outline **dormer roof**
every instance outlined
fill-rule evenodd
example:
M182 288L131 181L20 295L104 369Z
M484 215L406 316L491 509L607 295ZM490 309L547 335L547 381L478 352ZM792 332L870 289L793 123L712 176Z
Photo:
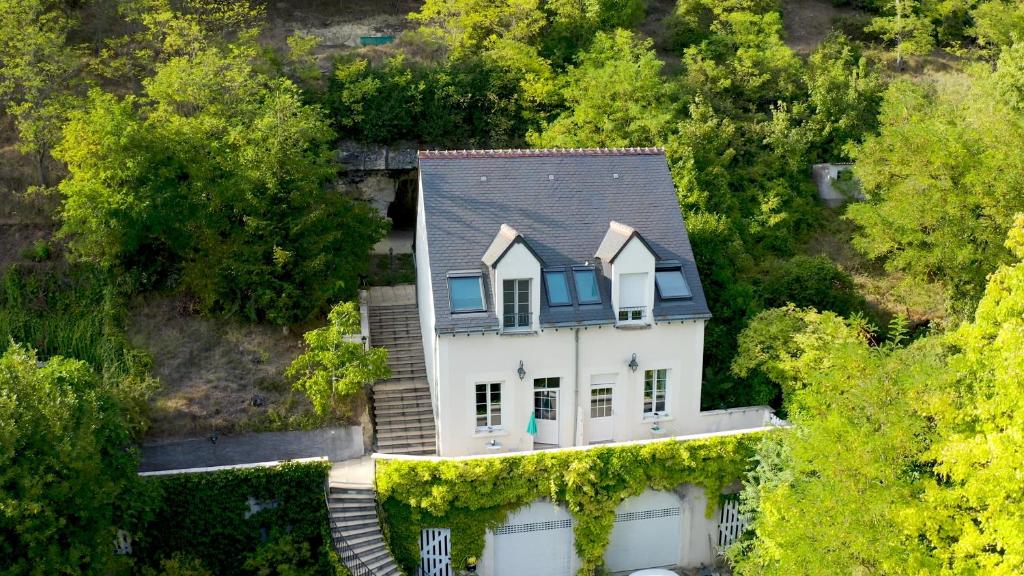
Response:
M522 244L543 266L543 261L518 231L510 225L502 223L497 234L484 254L481 260L487 266L492 268L496 267L503 257L516 244Z
M594 256L603 262L611 264L620 253L632 239L636 238L643 243L646 248L657 258L657 255L651 247L633 227L614 220L612 220L609 225L608 229L597 250Z

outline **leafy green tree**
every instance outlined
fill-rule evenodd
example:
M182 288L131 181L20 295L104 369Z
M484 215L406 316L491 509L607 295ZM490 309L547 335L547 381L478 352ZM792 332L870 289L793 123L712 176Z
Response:
M987 0L979 3L970 13L974 26L972 32L980 45L994 51L998 51L1017 42L1024 41L1024 4L1010 0Z
M1024 114L1024 40L1008 47L1001 53L993 78L997 92L1005 103L1018 112Z
M42 364L29 348L13 344L0 358L0 570L5 574L109 574L117 562L113 555L113 539L137 480L133 432L127 423L126 411L116 393L106 386L85 362L53 356Z
M882 15L873 19L867 30L878 34L886 41L893 45L896 55L896 66L902 70L905 56L927 54L934 48L933 27L930 21L921 11L921 3L917 0L886 0Z
M847 158L847 147L851 144L861 142L864 136L877 130L879 113L886 84L868 61L846 37L841 35L831 35L810 57L805 74L805 81L808 87L808 102L813 110L808 126L820 143L815 147L820 160L833 161Z
M322 415L328 414L339 415L347 407L346 400L359 393L366 384L389 377L390 373L387 363L387 350L382 348L366 348L360 338L360 313L357 305L351 301L335 305L328 315L328 325L305 333L303 337L308 350L294 360L286 370L285 376L293 382L295 388L304 392L310 399L315 410Z
M490 38L498 38L531 44L536 39L545 24L544 14L539 10L539 0L426 0L418 12L410 14L410 20L421 23L420 34L440 43L457 56L462 56L482 50Z
M852 278L848 273L840 269L827 257L798 255L784 261L771 263L768 267L760 293L766 307L772 308L792 303L799 307L810 307L823 311L831 311L841 316L846 317L863 307L858 298Z
M654 53L651 41L639 41L629 31L617 30L612 33L598 33L587 51L578 55L578 64L567 71L563 93L568 109L540 130L529 134L528 141L536 147L591 147L650 146L663 142L671 113L666 85L660 75L662 63Z
M953 84L932 88L899 81L888 89L882 109L880 133L854 149L855 169L869 201L849 206L847 216L860 226L853 245L869 257L882 259L888 268L905 272L917 278L935 280L945 285L954 311L971 311L981 294L987 275L1011 257L1002 243L1016 213L1024 209L1024 145L1024 117L1001 101L991 83L988 72L975 72L973 85Z
M60 129L74 103L75 89L81 84L78 72L80 55L67 41L73 23L58 6L44 0L0 0L0 76L0 108L13 116L19 133L18 150L32 156L35 162L39 185L46 187L52 184L47 164L51 148L59 141Z
M338 297L354 294L370 247L384 234L385 224L367 205L347 199L325 186L334 173L329 144L333 135L321 110L303 103L298 89L289 81L255 72L245 51L227 53L210 48L193 56L171 58L145 83L146 99L93 92L88 107L74 115L55 154L67 163L71 176L59 185L64 198L62 234L69 238L73 256L115 268L159 276L179 273L183 287L197 294L206 308L282 323L304 320Z
M933 463L937 477L922 500L941 512L938 519L927 516L916 518L911 526L927 536L951 574L1018 574L1024 561L1024 480L1019 472L1024 468L1024 423L1020 416L1024 408L1024 381L1020 377L1024 367L1024 216L1018 214L1006 244L1017 260L1015 264L1003 266L991 276L973 321L962 326L947 337L953 353L948 362L955 394L931 405L940 439L921 459Z
M903 348L892 342L874 349L868 346L859 327L829 313L789 309L780 313L766 313L753 322L747 331L759 333L760 346L746 347L743 354L755 353L749 366L758 365L787 391L786 406L793 427L779 431L759 448L759 465L744 493L755 537L730 550L737 574L911 574L936 573L939 567L928 546L905 528L906 517L926 517L930 510L919 498L928 479L922 476L919 459L934 439L934 432L921 411L928 405L931 392L923 383L933 383L942 373L941 348L935 340L924 340Z

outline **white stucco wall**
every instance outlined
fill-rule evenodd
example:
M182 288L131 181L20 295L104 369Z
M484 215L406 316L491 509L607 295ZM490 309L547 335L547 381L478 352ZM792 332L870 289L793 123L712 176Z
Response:
M430 267L422 185L421 181L418 199L416 230L416 238L414 259L416 270L416 294L427 379L431 389L435 414L437 414L437 384L439 380L437 376L435 321L433 302L433 291L430 273Z
M558 444L563 447L589 443L590 388L594 380L613 384L613 441L646 439L703 432L709 421L699 414L704 320L663 323L640 329L626 329L607 326L572 329L547 329L531 334L501 334L443 335L437 339L439 390L439 455L451 456L530 450L534 439L525 432L533 406L533 379L558 376L561 380L558 421ZM493 432L475 431L475 383L502 382L502 428ZM666 404L668 416L658 418L662 433L651 432L653 421L643 418L643 383L645 370L668 369ZM635 352L640 367L634 374L627 365ZM516 372L521 360L527 377L521 382ZM491 438L502 444L500 449L487 448ZM576 427L578 407L582 408L582 426ZM576 373L577 345L579 357L579 378Z

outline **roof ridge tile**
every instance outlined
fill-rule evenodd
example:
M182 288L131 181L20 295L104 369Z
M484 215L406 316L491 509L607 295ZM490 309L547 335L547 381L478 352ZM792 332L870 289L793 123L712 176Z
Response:
M597 156L665 155L664 147L616 147L614 148L546 148L528 149L520 148L498 149L465 149L443 150L420 150L417 154L417 159L456 159L554 157Z

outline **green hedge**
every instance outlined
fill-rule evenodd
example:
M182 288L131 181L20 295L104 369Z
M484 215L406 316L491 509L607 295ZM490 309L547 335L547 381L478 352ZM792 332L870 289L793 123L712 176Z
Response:
M727 436L682 442L673 440L648 444L598 448L578 451L539 452L522 456L450 461L421 461L379 460L376 475L377 491L385 512L390 546L403 569L411 574L418 563L418 540L421 528L443 527L452 529L452 558L455 566L464 566L467 558L481 556L486 531L502 524L510 512L542 497L565 504L576 520L575 529L576 550L582 562L579 574L588 575L601 566L614 522L615 509L624 499L641 494L645 489L670 490L684 483L704 487L708 497L707 514L711 514L720 502L722 489L742 477L751 466L754 449L762 434Z
M295 574L335 575L344 573L332 547L328 516L324 496L324 488L330 466L327 462L310 463L287 463L274 467L146 477L149 490L142 528L136 531L133 554L136 559L136 574L159 568L162 561L175 557L186 556L200 561L205 568L218 575L253 574L279 574L278 564L285 563L295 567ZM276 501L277 507L260 511L247 518L249 496L260 502ZM276 566L271 572L261 572L254 564Z

